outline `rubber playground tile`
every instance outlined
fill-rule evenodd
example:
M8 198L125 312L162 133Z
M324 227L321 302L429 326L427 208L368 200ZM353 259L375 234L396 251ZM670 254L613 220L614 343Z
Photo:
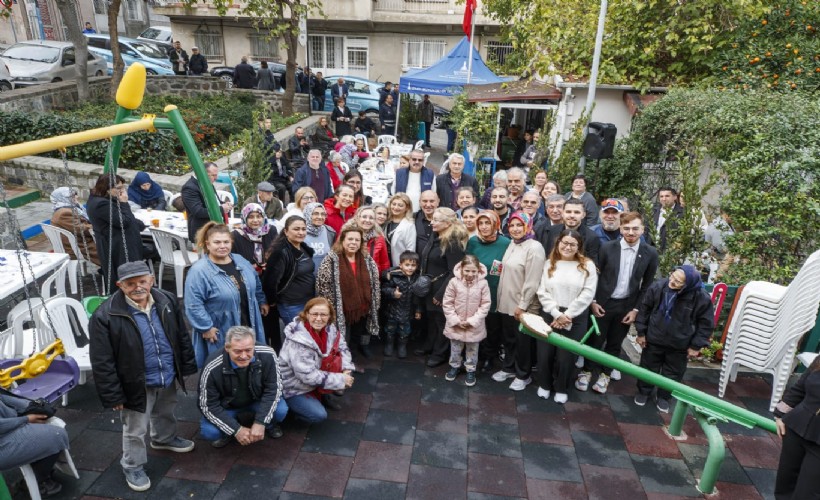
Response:
M720 468L718 480L727 483L751 485L752 481L730 451L726 449L726 454ZM700 478L708 455L709 447L707 446L692 445L684 443L678 443L678 447L686 463L696 478Z
M579 463L611 468L628 469L634 469L630 455L621 436L580 431L572 432L575 450Z
M512 497L508 496L496 495L489 494L471 491L468 491L467 496L467 500L527 500L523 497Z
M630 470L585 464L581 464L581 470L590 500L609 500L615 498L635 500L646 498L642 484L635 470Z
M647 404L641 407L634 403L634 395L624 395L608 394L607 397L610 408L616 420L620 423L655 425L660 425L664 422L659 412L654 404Z
M425 368L423 364L404 361L396 361L392 360L383 364L382 368L378 373L378 384L423 385Z
M526 481L523 464L524 460L478 453L470 453L468 471L468 490L491 494L524 497L527 493Z
M352 393L348 391L341 397L335 398L341 407L341 410L332 410L328 411L328 418L334 420L344 420L342 421L365 423L372 401L372 394Z
M446 381L443 377L425 377L422 389L421 399L423 402L442 403L466 406L468 402L468 395L471 389L461 384Z
M758 492L766 498L774 498L774 490L777 470L748 467L743 468L752 481Z
M189 500L193 498L213 498L220 488L218 483L165 477L157 484L152 486L149 498L153 499L170 500Z
M632 454L632 459L639 478L646 492L653 492L680 495L686 497L697 497L701 495L696 488L696 482L691 472L682 459L663 458Z
M113 464L117 464L122 453L122 436L120 432L114 432L90 429L86 429L71 442L71 454L76 467L80 469L99 471L105 471Z
M407 486L406 500L430 500L441 499L454 500L466 498L467 484L467 471L454 469L433 467L413 464L411 467L410 476Z
M375 390L379 377L380 372L373 369L366 369L363 373L353 373L354 381L353 386L345 391L346 394L353 393L366 394L370 394Z
M664 431L662 427L649 425L618 423L619 427L628 451L632 454L645 455L668 458L681 458L680 451L677 446L677 442L668 436Z
M759 500L763 500L763 498L754 486L755 485L744 485L719 481L715 485L719 498L728 499Z
M408 481L410 464L413 453L413 446L366 441L360 441L351 473L351 477L384 481L390 481L404 483Z
M572 446L573 442L570 430L568 419L563 413L519 413L518 418L518 425L521 441L536 442L548 444L557 444L567 446Z
M362 440L388 442L398 444L413 445L417 417L417 413L396 412L385 410L371 409L364 427L361 437Z
M162 455L170 457L173 461L173 465L166 474L169 477L187 480L219 483L223 481L239 456L244 449L252 447L262 447L275 448L275 440L265 438L265 439L247 446L241 446L235 441L217 452L204 440L195 440L196 446L194 450L188 453L176 453L169 451L163 451Z
M566 500L587 500L587 495L584 483L552 480L543 480L527 477L528 500L553 500L557 499Z
M578 461L573 447L536 443L525 442L521 445L524 462L525 473L528 478L562 481L583 482Z
M337 420L326 420L319 425L311 426L305 438L301 451L312 453L320 453L347 456L351 457L355 456L361 436L364 424L356 422L349 422Z
M352 467L353 459L348 457L301 452L297 458L284 486L283 491L333 497L342 497Z
M733 435L731 439L726 439L726 443L732 453L740 464L745 467L749 467L769 469L777 469L779 463L780 449L768 436L758 437Z
M127 485L122 468L117 461L103 472L85 493L102 497L132 500L146 498L149 494L132 491ZM169 457L160 456L162 457L153 457L145 464L144 469L151 481L152 485L156 485L160 483L169 469L173 464L173 460Z
M417 430L413 448L412 463L418 465L466 470L468 465L468 439L467 435Z
M344 499L355 500L379 500L400 499L405 497L407 484L401 483L364 479L352 478L348 481L344 494Z
M215 495L213 500L229 500L241 498L258 498L267 496L274 497L280 493L289 474L285 471L261 467L254 467L243 464L235 464L228 473Z
M569 402L565 404L565 410L571 431L581 431L602 433L609 434L619 434L619 428L612 412L609 408L604 406Z
M391 384L385 384L379 383L372 395L372 400L370 408L381 409L402 412L417 412L421 397L421 387Z
M528 387L523 391L519 391L515 392L516 405L518 413L559 414L564 415L564 406L538 397L536 388Z
M421 430L445 432L460 434L467 434L469 429L468 422L468 408L464 405L442 403L422 401L419 407L417 427Z
M515 399L512 394L485 394L474 392L469 393L469 405L470 411L469 418L471 423L500 423L512 425L517 423L517 413Z
M241 464L256 467L275 469L290 470L298 455L301 449L305 439L305 434L291 431L287 426L284 431L284 436L274 441L274 446L250 446L243 449L237 458L236 464Z
M486 454L517 458L521 458L521 444L518 426L512 425L493 423L471 423L469 435L469 451L472 453L482 453Z

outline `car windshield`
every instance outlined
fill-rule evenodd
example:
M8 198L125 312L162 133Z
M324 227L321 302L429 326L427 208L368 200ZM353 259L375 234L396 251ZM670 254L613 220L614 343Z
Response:
M163 53L158 49L151 45L136 42L132 42L131 45L139 52L145 57L159 59L166 59L167 55Z
M3 57L11 59L33 61L49 63L56 62L60 56L60 50L54 47L26 44L18 44L9 48L3 53Z

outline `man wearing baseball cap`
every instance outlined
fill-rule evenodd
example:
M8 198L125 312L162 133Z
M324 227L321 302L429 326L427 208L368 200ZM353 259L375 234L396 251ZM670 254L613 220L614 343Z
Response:
M598 237L602 245L609 241L618 240L621 238L620 227L620 214L624 212L624 204L619 200L615 198L608 198L601 203L600 214L601 223L593 226L590 228Z
M208 64L206 59L199 51L198 47L191 47L192 54L189 61L189 70L192 75L200 75L207 74L208 70Z
M250 203L256 203L263 207L266 216L269 220L280 219L284 213L283 206L280 200L273 195L277 188L268 181L262 181L257 186L257 195L250 197L243 202L243 207Z
M195 443L178 436L174 412L177 402L176 382L185 390L183 377L197 372L192 344L183 315L173 294L154 287L154 278L144 260L122 264L118 268L118 289L92 315L89 326L90 338L90 356L95 384L103 406L119 412L123 427L123 454L120 461L129 487L135 491L145 491L151 487L151 481L143 468L147 460L145 438L150 428L150 447L181 453L193 451Z

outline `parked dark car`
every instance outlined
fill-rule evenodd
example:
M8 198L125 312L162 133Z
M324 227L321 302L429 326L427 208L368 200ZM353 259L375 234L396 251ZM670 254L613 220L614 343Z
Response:
M210 75L221 78L226 81L228 88L232 88L233 82L234 70L235 66L215 66L210 71ZM277 89L281 87L285 79L286 65L284 64L273 62L268 62L268 68L274 73L274 84ZM254 70L258 72L261 66L260 61L254 61L250 63ZM301 68L296 70L301 73Z

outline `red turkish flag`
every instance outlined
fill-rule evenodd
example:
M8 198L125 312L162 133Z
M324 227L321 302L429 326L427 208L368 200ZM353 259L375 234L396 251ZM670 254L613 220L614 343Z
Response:
M477 5L476 0L467 0L466 2L464 15L463 20L463 30L469 41L471 35L472 18Z

